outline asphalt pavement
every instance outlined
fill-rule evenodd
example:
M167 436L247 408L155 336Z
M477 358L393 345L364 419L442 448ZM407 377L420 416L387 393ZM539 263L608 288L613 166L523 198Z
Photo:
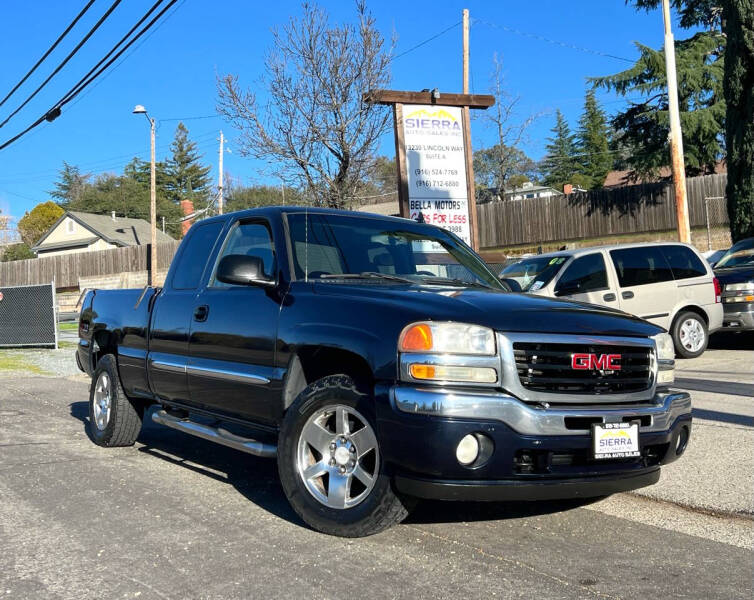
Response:
M421 503L406 522L371 538L348 540L326 536L309 530L288 506L278 481L275 462L250 456L147 422L134 448L104 449L94 446L86 434L88 383L83 377L0 376L0 598L344 598L352 595L371 598L726 598L752 598L753 527L752 502L754 388L754 350L712 349L699 360L679 362L679 387L688 386L694 398L695 420L691 446L683 459L665 468L660 484L636 493L621 494L596 502L500 503Z

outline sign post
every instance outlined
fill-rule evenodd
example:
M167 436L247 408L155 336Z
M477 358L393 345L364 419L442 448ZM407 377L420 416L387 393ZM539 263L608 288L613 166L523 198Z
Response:
M479 250L471 143L469 109L486 109L494 104L494 97L489 95L447 94L440 95L437 91L409 92L386 90L376 90L365 94L363 101L393 106L400 216L442 227L456 234L475 250Z

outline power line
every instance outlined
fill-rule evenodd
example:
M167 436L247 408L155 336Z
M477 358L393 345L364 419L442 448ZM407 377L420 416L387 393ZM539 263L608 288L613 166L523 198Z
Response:
M490 22L483 20L474 19L474 22L496 29L498 29L524 37L541 41L554 45L590 54L613 59L633 64L635 61L601 51L576 45L571 43L548 38L539 34L525 32L515 28Z
M152 27L158 19L178 1L176 0L170 0L154 18L146 25L106 63L92 74L91 71L80 80L55 106L58 110L73 99L90 84L110 66L134 43ZM163 0L158 0L142 19L132 29L129 34L140 25ZM122 43L122 39L103 59L111 55L113 50Z
M77 85L79 85L95 72L133 33L158 7L164 0L158 0L141 18L110 50L106 55L101 58L99 62L82 77ZM76 86L67 94L69 95L74 93Z
M35 71L40 65L55 49L93 4L95 0L90 0L79 13L42 56L26 74L10 91L0 102L1 107Z
M175 4L178 0L170 0L166 6L148 23L117 53L106 63L94 73L87 77L83 78L43 115L29 126L18 134L0 145L0 150L4 149L34 128L46 120L50 122L60 116L62 107L66 104L71 101L107 69L112 64L134 43L151 28L160 17ZM112 10L121 0L116 0Z
M390 58L388 62L391 62L415 50L436 39L455 28L461 25L462 21L459 21L434 35L430 37L410 48Z
M7 116L5 120L0 123L0 129L16 114L26 106L49 82L67 63L90 38L115 9L122 0L115 0L108 10L104 14L95 24L84 37L65 58L42 83L26 99L23 103Z
M84 98L95 88L103 82L108 77L135 52L161 28L166 23L170 20L170 19L185 2L185 0L180 0L178 4L174 7L173 11L169 14L137 44L114 66L94 83L87 91L80 95L76 101L71 105L74 106Z

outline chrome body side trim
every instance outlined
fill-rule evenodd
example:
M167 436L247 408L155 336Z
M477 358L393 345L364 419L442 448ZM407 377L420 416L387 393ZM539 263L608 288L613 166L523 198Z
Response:
M223 369L219 369L189 365L187 368L187 372L192 375L196 375L218 379L228 380L243 383L249 383L253 384L266 385L271 382L268 378L249 373L245 373Z
M392 393L396 407L402 412L435 416L501 421L520 434L529 435L567 436L588 434L590 429L567 429L564 420L568 417L600 419L603 423L629 420L633 418L651 416L651 424L640 428L641 432L667 431L679 416L691 413L691 397L685 392L658 393L650 404L642 405L608 405L592 408L579 407L569 408L540 408L530 406L509 395L498 392L475 392L442 388L434 389L427 387L393 386Z
M518 398L527 402L583 404L614 404L622 402L631 402L650 401L655 397L658 365L655 343L651 338L590 335L503 333L497 332L498 346L500 354L502 388ZM521 384L517 370L513 347L515 342L536 343L546 343L570 345L595 345L629 346L650 349L650 375L648 388L643 391L614 394L578 394L539 392L527 389Z
M277 369L258 365L192 357L188 359L187 369L188 375L231 381L244 384L261 385L268 385L274 379L282 379L283 374Z
M171 354L150 352L148 356L148 362L150 369L154 369L174 373L186 373L186 361L185 357L181 357Z

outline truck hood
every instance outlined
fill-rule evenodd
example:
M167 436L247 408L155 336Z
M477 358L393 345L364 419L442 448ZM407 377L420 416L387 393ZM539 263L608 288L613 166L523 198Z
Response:
M754 280L754 266L740 266L742 267L721 268L714 271L716 276L722 285L730 284L743 283Z
M580 302L476 288L392 284L388 283L328 283L314 283L314 293L348 298L350 310L358 311L361 303L370 304L370 314L376 304L384 304L387 309L406 312L408 320L443 320L472 323L489 327L500 332L550 333L646 337L661 333L663 329L639 318L614 309Z

